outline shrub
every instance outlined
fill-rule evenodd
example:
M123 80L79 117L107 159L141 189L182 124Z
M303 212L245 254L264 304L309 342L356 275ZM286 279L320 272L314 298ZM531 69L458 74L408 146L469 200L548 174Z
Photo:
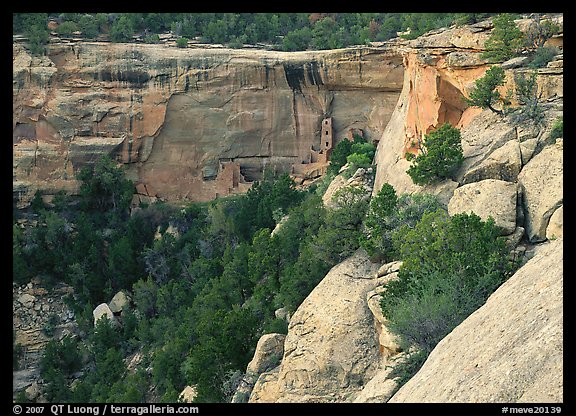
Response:
M427 135L424 145L421 149L422 153L413 159L413 163L407 171L407 173L412 179L415 184L420 185L430 184L436 181L452 177L463 161L463 153L461 145L461 135L459 130L447 123L441 126L441 127Z
M360 246L365 249L371 258L376 261L385 259L392 249L392 241L390 237L390 231L391 227L388 221L397 206L398 198L394 189L389 183L385 183L382 187L378 194L371 199L369 209L364 224L363 234L360 237Z
M545 67L558 53L558 49L551 47L539 47L534 53L528 66L531 68L540 68Z
M80 18L78 23L78 27L84 37L92 39L97 37L99 33L98 22L95 17L91 15L85 14Z
M370 159L368 155L360 153L353 153L347 157L347 162L349 166L345 173L345 176L350 176L355 173L357 169L362 168L368 168L371 164L372 160Z
M493 19L494 27L490 36L485 43L485 51L481 56L491 62L502 62L515 56L520 49L524 36L520 30L515 24L513 15L508 13L504 13L497 16Z
M123 14L113 22L110 29L110 38L112 42L127 42L131 40L133 35L135 31L133 21L127 14Z
M525 34L526 46L531 49L539 49L543 48L546 41L559 32L560 28L553 20L543 20L539 14L535 14L530 25L527 29Z
M82 181L80 192L85 207L91 210L104 211L110 210L115 211L122 211L127 209L131 201L134 189L132 181L124 178L123 170L117 166L109 155L105 155L98 160L92 168L86 167L82 169L78 175L78 179Z
M178 39L177 38L176 45L177 47L182 48L186 48L188 44L188 38L182 37Z
M504 85L505 79L504 69L498 66L493 66L487 70L484 76L476 80L473 88L470 93L470 98L464 100L468 105L475 106L485 109L487 108L498 114L502 114L502 111L495 109L494 105L502 99L501 94L495 89L499 86Z
M353 154L356 153L365 155L372 161L376 149L374 145L366 142L364 138L359 135L354 135L354 140L350 141L346 139L341 140L333 149L330 155L330 165L328 168L328 173L336 175L340 170L348 161L348 157ZM365 159L363 161L365 164Z
M328 173L336 175L340 172L338 171L347 163L347 158L352 152L351 150L352 144L349 140L345 139L337 143L337 145L333 149L330 155L330 164L328 168Z
M74 32L79 30L79 29L78 25L74 22L70 21L67 21L62 23L57 27L56 32L61 35L66 36L71 36Z
M538 124L542 122L544 118L543 109L541 105L540 99L542 95L542 91L538 92L537 77L537 73L535 69L528 77L523 73L517 73L514 78L516 86L515 89L516 96L520 107L513 110L511 118L513 122L517 123L528 122Z
M156 44L160 42L160 38L158 34L151 34L153 35L149 35L144 38L145 43L152 44Z
M441 207L436 196L424 193L404 194L397 198L394 190L389 184L385 184L380 192L371 200L370 209L365 219L363 233L360 238L360 244L367 252L373 261L389 261L400 258L393 244L394 234L404 226L412 229L425 213L435 211Z
M413 229L405 225L395 234L393 243L397 248L403 261L397 279L388 283L386 291L382 293L382 309L389 322L389 328L405 342L429 353L439 341L472 312L482 305L488 297L509 275L512 270L508 261L508 250L498 228L491 219L485 222L474 214L458 214L451 217L442 209L433 212L425 213Z
M61 371L64 375L70 375L81 368L81 357L77 340L74 339L67 335L61 341L51 340L47 344L40 362L41 368L43 372L48 372L51 370Z
M550 137L551 139L555 139L563 137L563 117L559 117L554 123L552 127L552 132L551 130Z

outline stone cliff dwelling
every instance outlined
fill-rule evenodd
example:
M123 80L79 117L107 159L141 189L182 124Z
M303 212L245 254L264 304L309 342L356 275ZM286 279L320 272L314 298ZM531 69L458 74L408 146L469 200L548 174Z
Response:
M299 164L292 165L291 172L291 176L295 181L296 183L301 184L307 180L314 179L326 173L326 171L329 165L329 157L333 147L333 136L332 117L327 117L322 120L321 129L320 145L318 150L311 146L308 159Z
M320 143L318 151L311 145L308 159L298 164L292 165L291 172L292 179L298 184L306 184L325 174L330 163L329 159L334 146L333 127L333 121L332 117L327 117L322 120L321 129ZM355 134L364 138L364 133L361 129L355 128L349 128L347 134L343 139L353 141ZM373 143L377 146L377 140Z

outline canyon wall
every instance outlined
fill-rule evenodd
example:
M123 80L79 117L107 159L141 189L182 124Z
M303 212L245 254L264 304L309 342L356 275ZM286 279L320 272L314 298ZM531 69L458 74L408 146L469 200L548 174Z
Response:
M413 40L402 42L396 49L402 54L405 69L402 92L379 143L374 162L377 166L373 194L377 193L384 183L391 183L398 193L424 191L437 194L446 204L457 185L454 181L424 188L414 184L406 172L411 164L405 157L406 153L418 154L420 146L425 140L425 135L447 122L464 131L482 111L479 107L469 107L464 100L475 85L475 81L482 76L492 64L481 58L485 43L494 27L489 19L475 24L431 31ZM561 53L545 67L537 69L537 81L541 101L545 103L563 100L563 57ZM506 84L498 89L504 95L515 88L514 74L521 72L528 74L533 70L525 66L527 57L521 57L502 64L506 71ZM560 32L545 45L563 46L563 15L558 15L553 18L560 28ZM460 172L466 171L479 160L469 157L478 153L478 148L474 149L463 143L464 157L470 158ZM532 23L532 19L520 19L515 21L519 28L525 31ZM520 127L514 128L520 142L532 133ZM516 97L512 95L512 105L517 106ZM485 151L490 152L495 148L489 147Z
M293 314L285 340L283 357L278 366L259 375L248 402L351 402L356 403L415 402L562 402L563 352L562 316L563 202L563 139L552 134L553 126L563 115L563 57L561 50L546 67L536 70L543 118L539 124L528 121L519 123L490 111L466 106L463 99L489 66L480 56L492 27L489 21L473 25L433 31L412 41L399 42L397 50L403 55L405 68L403 88L394 112L378 144L374 195L388 182L398 193L430 192L438 195L450 215L474 212L484 220L492 216L522 267L488 299L485 305L469 316L439 343L416 375L401 388L392 370L406 358L406 351L400 351L381 311L379 296L388 281L397 277L399 263L383 264L374 274L375 266L361 250L332 269ZM423 187L414 185L406 172L410 164L405 157L406 152L416 153L425 135L445 122L461 128L464 161L454 178ZM514 88L514 76L520 73L531 74L532 68L511 65L503 62L508 80L503 90ZM323 198L328 201L334 187L343 185L344 179L337 176ZM342 321L346 326L346 337L353 345L343 342L339 325ZM358 377L351 369L362 368Z
M190 48L182 49L160 45L80 42L50 44L46 57L31 57L21 44L13 43L13 184L15 201L22 207L37 190L50 195L62 188L73 194L79 188L74 174L104 154L111 154L126 166L129 177L136 183L137 193L167 200L208 200L220 195L245 191L249 182L260 178L264 167L269 165L287 173L293 164L310 163L311 149L319 150L322 118L332 117L335 142L342 139L352 129L361 129L367 138L379 140L390 117L401 89L404 70L401 55L392 47L358 47L339 50L289 53L246 49ZM234 182L225 176L238 178Z

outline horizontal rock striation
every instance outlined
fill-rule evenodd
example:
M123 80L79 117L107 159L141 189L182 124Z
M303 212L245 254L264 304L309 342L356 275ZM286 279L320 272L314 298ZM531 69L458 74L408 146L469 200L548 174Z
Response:
M291 53L255 50L213 49L182 49L160 45L81 42L68 44L50 44L46 57L33 57L19 44L13 44L13 169L15 198L22 204L38 189L45 193L53 193L62 188L74 193L78 186L74 177L78 170L106 153L113 153L120 162L127 164L130 177L146 189L149 196L172 200L207 200L223 194L247 190L226 180L218 181L224 163L238 163L243 178L240 183L260 178L264 166L272 166L281 171L289 171L293 164L310 163L310 148L319 149L321 122L324 117L332 117L335 141L342 139L350 129L361 129L368 139L379 139L393 110L402 86L403 66L401 57L394 48L357 47L339 50Z

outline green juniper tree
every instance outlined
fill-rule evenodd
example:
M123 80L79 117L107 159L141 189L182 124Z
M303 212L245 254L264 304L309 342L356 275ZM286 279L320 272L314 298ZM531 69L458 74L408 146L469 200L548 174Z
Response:
M494 107L499 101L502 101L502 97L497 87L504 85L505 79L505 73L503 68L499 66L491 66L486 72L484 76L476 80L473 88L470 93L470 98L465 98L466 103L471 106L476 106L485 109L487 108L498 114L503 114L503 110L499 110Z
M424 185L452 177L463 162L463 153L461 143L461 135L459 130L448 123L445 123L439 128L427 135L424 145L421 148L422 153L414 158L412 155L406 157L414 162L407 171L407 173L416 185Z
M516 25L514 21L514 15L508 13L504 13L494 17L493 21L494 27L490 36L485 43L485 51L481 56L491 62L503 62L515 56L522 46L524 35Z

